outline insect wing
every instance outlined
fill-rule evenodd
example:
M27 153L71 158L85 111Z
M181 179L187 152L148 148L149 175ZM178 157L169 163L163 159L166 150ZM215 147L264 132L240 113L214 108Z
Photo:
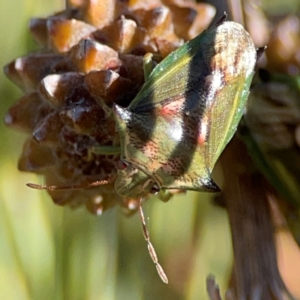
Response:
M210 29L184 45L172 53L155 68L147 81L128 109L115 106L115 113L116 119L119 129L123 154L126 160L136 166L155 181L160 188L173 188L193 190L217 191L218 187L211 179L210 175L216 161L235 131L244 109L256 60L256 52L251 38L241 25L233 22L225 22L220 25Z
M218 27L216 37L214 43L214 48L216 53L211 59L212 74L205 79L209 82L212 97L208 97L208 102L206 106L205 119L209 120L210 126L209 133L207 139L208 144L206 150L207 164L211 170L225 147L232 137L236 130L245 108L254 71L256 60L256 51L252 39L240 24L232 22L226 22Z

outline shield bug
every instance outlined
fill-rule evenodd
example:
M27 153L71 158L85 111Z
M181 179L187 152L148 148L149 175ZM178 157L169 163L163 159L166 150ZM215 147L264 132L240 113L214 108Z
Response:
M166 191L170 189L202 191L215 192L220 190L211 177L211 173L218 158L225 147L232 137L243 114L247 99L257 57L256 49L250 36L240 24L233 22L225 21L225 15L219 22L173 52L151 70L152 61L148 54L145 59L145 82L141 90L126 109L114 104L113 112L120 138L120 152L123 165L119 168L117 179L112 178L87 185L55 186L44 186L29 184L32 188L55 190L63 188L86 188L109 183L115 180L115 190L121 196L140 199L139 210L142 222L144 237L147 242L150 255L156 266L161 279L167 284L168 280L161 266L159 265L155 251L151 243L141 206L141 201L149 192ZM109 154L109 148L101 150Z
M185 44L173 52L155 67L139 93L127 108L114 105L114 114L120 136L122 158L128 165L129 170L120 172L115 185L116 191L124 196L135 197L143 196L143 190L146 194L154 187L161 189L177 189L214 192L220 190L211 177L211 172L219 156L235 132L243 113L248 95L256 61L256 50L250 36L240 24L233 22L224 22L223 18L217 24ZM128 180L129 174L131 179L127 189L123 188L124 176Z

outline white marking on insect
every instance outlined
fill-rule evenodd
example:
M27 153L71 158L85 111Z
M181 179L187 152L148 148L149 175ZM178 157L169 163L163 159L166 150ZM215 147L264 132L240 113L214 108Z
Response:
M215 99L215 95L219 89L221 89L223 86L223 75L221 71L217 70L216 70L210 75L206 76L205 80L205 84L209 87L207 98L207 105L210 106L214 100Z
M178 124L174 122L170 128L169 132L170 138L171 136L173 140L177 141L181 141L183 133L183 129L181 124Z
M208 119L206 116L204 117L203 118L199 124L198 133L199 131L198 139L198 143L199 145L203 145L205 143L208 130Z

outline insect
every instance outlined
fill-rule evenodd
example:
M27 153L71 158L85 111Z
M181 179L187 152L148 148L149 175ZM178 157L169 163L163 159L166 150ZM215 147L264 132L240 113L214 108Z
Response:
M216 192L220 189L210 176L218 157L232 137L243 114L253 75L257 57L256 49L250 36L240 24L233 22L225 22L225 14L219 22L173 52L152 69L151 55L147 55L144 60L145 82L141 90L126 109L114 104L113 112L120 138L120 152L123 163L118 172L118 176L115 181L115 190L121 196L140 199L139 210L142 222L144 236L148 245L149 252L163 281L167 284L168 280L159 263L150 239L141 207L141 201L150 192L165 191L172 189ZM108 183L109 181L94 182L88 186L74 185L68 188L85 188ZM54 190L62 188L58 186L45 186L29 184L33 188Z
M123 196L140 197L153 189L177 189L214 192L220 190L211 177L212 170L219 156L232 137L243 114L256 62L256 52L252 39L240 24L232 22L224 22L223 18L215 25L173 52L155 67L139 93L127 108L123 108L117 105L114 106L114 114L120 137L122 158L128 165L127 169L120 171L115 186L116 191ZM126 188L123 187L126 180Z

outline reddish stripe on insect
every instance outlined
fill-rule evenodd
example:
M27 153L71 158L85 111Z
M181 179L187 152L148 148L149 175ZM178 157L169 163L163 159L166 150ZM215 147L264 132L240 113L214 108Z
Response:
M182 95L179 96L171 98L166 101L160 106L158 108L159 115L165 118L166 119L172 119L174 115L175 114L180 111L184 107L184 103L186 100L184 96Z
M206 141L207 135L209 128L208 119L205 115L199 124L198 130L199 134L198 135L198 145L204 145L204 144Z

